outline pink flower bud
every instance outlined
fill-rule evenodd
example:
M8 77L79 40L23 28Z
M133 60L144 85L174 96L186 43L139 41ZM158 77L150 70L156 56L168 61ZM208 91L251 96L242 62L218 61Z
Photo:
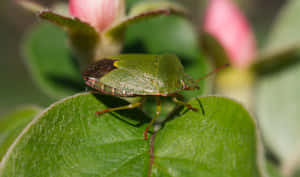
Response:
M256 43L255 38L249 24L248 24L247 20L243 15L239 8L230 0L211 0L209 4L205 15L204 24L204 31L209 34L216 38L223 47L225 51L230 59L231 64L237 67L247 67L251 63L254 58L256 54Z
M71 15L78 18L84 22L88 23L95 28L98 32L102 32L110 26L117 20L121 17L124 16L124 0L70 0L69 3L69 10Z

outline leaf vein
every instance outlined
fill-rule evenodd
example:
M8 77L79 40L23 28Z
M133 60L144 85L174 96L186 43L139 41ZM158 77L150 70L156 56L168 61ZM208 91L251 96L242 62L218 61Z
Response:
M120 165L122 166L120 166L103 177L108 177L119 170L124 166L126 165L133 160L143 155L149 151L145 151L141 153L134 156L135 157L129 158L125 161L125 162Z

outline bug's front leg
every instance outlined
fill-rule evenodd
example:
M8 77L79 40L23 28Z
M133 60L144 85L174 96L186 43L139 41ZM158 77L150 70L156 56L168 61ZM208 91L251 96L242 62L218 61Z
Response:
M96 112L97 115L99 115L110 112L122 110L132 109L136 108L140 106L144 103L146 98L142 98L139 102L129 104L129 105L119 107L113 108L108 108L101 111Z
M175 97L173 97L172 100L176 103L186 107L191 110L195 112L199 111L198 110L197 108L191 107L193 106L185 102L179 100Z

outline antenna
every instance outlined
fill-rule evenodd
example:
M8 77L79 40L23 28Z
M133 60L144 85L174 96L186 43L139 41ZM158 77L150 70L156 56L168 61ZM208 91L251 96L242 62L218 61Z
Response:
M198 82L209 77L217 72L218 72L223 69L231 65L228 64L225 64L217 68L211 72L202 77L195 81Z

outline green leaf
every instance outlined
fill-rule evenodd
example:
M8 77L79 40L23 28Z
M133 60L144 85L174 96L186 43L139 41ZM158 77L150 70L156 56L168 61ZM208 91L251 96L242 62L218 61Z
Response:
M279 16L277 18L268 38L269 38L257 60L257 62L255 65L260 66L255 68L259 72L263 71L265 67L264 66L268 67L268 63L274 67L279 67L283 64L290 62L290 60L285 60L285 58L289 58L289 56L294 55L300 48L300 39L299 34L300 26L300 22L298 18L300 14L300 1L296 0L289 0L280 12Z
M229 99L217 97L205 97L189 102L200 111L196 112L183 110L178 117L171 121L166 123L163 129L157 133L155 138L154 151L153 177L199 177L203 176L208 177L239 177L241 176L246 177L261 176L261 172L258 165L259 158L257 158L259 141L256 136L256 126L254 121L246 110L239 104Z
M285 174L292 174L296 168L300 166L300 160L295 160L300 158L299 154L300 142L300 134L299 127L300 121L299 117L300 111L298 108L300 104L300 97L299 92L300 86L299 82L300 72L300 62L280 70L275 70L269 74L262 75L257 85L257 102L256 107L259 120L266 143L273 152L278 157L281 162L282 166L281 168ZM299 61L299 54L297 58Z
M190 21L184 18L177 16L172 15L168 16L163 16L150 19L143 21L139 23L130 25L127 30L125 44L125 52L134 52L159 53L172 53L178 55L181 59L193 61L198 55L200 50L198 43L198 35Z
M148 118L142 112L136 111L123 111L119 113L105 114L99 117L94 113L105 108L104 102L111 107L122 105L127 103L114 97L99 97L88 93L84 93L63 100L52 105L31 123L17 140L0 165L1 176L28 176L32 177L63 176L79 176L83 177L110 176L145 176L147 173L149 158L148 151L149 147L149 143L144 140L143 134L145 127L143 123Z
M120 99L108 96L98 96L87 93L83 93L65 99L51 106L32 122L14 143L0 165L0 177L20 176L42 177L55 176L85 176L92 177L100 176L111 177L118 176L147 177L150 170L153 176L173 177L224 176L251 177L260 175L257 164L257 140L255 123L246 110L240 105L231 100L215 97L207 97L192 101L191 104L199 109L198 113L183 110L175 119L174 115L156 135L154 141L147 141L143 139L143 131L149 118L137 109L104 114L99 117L94 113L107 107L112 107L127 104ZM150 148L150 144L154 144L154 163L151 169Z
M143 13L148 12L165 9L170 9L171 12L175 12L175 13L183 15L188 13L186 9L182 6L180 4L169 1L145 1L143 2L137 3L136 5L131 8L129 16L136 16Z
M29 122L33 120L34 116L41 111L39 108L31 106L27 107L20 108L9 114L0 118L0 160L7 151L10 146L14 141Z
M270 162L267 162L267 169L269 177L282 177L282 175L280 173L279 169L274 165Z
M251 67L251 70L255 72L256 74L261 75L262 75L274 72L275 71L287 68L293 65L299 61L299 59L297 56L299 52L300 51L294 50L289 50L291 51L287 51L284 53L279 54L272 56L273 55L268 56L264 56L260 55L255 61Z
M95 57L95 51L100 38L100 37L97 31L91 26L87 23L83 22L78 19L60 15L50 11L46 10L42 11L39 15L41 18L51 22L63 28L68 34L70 38L72 46L75 50L79 56L77 56L81 65L79 66L85 67L85 66L93 61Z
M27 64L32 75L32 76L37 84L45 93L51 97L56 99L71 95L75 93L84 88L82 79L80 74L80 70L78 65L72 56L69 48L67 44L67 38L64 32L58 28L48 23L42 23L41 25L36 25L30 33L26 37L23 43L23 49L26 59Z
M146 1L144 0L126 0L126 8L128 12L135 4L136 4L140 2Z
M217 65L222 65L226 63L229 63L230 61L229 57L226 52L223 46L222 45L215 37L208 33L204 33L203 35L202 33L201 40L202 44L205 50L207 55L209 55L213 60L214 58L214 63L215 61Z
M129 15L128 17L121 21L116 24L107 30L105 33L106 36L110 36L110 37L118 39L118 38L122 38L124 32L129 26L139 22L142 21L156 17L163 16L167 16L171 14L176 15L184 16L185 15L183 10L178 7L174 7L169 5L170 6L156 7L151 7L147 9L137 10Z
M283 51L288 50L291 48L298 48L299 50L300 44L300 36L299 38L300 23L298 18L300 13L300 1L296 0L291 0L287 2L287 3L281 11L278 18L276 20L269 37L269 40L265 46L265 52L274 52L279 53Z

